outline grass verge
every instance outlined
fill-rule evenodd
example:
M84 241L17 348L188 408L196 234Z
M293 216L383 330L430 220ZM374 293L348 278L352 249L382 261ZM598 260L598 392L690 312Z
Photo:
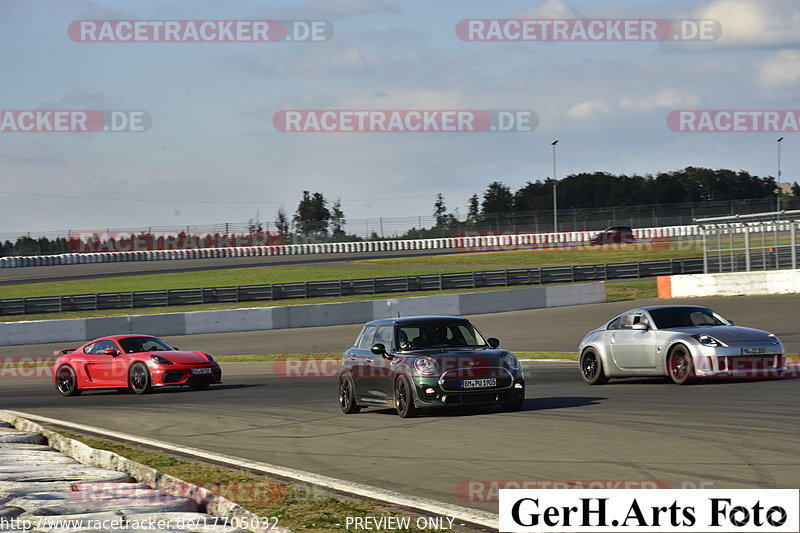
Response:
M278 526L311 533L342 533L347 516L412 516L412 525L418 516L410 511L385 504L332 494L239 470L227 469L180 457L152 451L130 445L70 432L60 431L65 436L82 442L96 449L107 450L186 481L212 489L217 493L238 503L248 510L262 517L276 518ZM460 532L477 531L455 522L453 531ZM391 529L393 533L417 530L413 529ZM377 533L391 531L386 529L373 529Z

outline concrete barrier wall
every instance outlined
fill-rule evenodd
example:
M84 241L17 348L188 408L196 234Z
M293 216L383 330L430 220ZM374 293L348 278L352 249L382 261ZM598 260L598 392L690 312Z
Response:
M62 342L80 342L107 335L136 333L160 336L297 328L334 325L360 324L375 319L399 316L430 315L467 315L605 302L606 296L603 282L544 286L476 293L452 294L353 302L192 312L77 319L0 323L0 346Z
M800 270L776 270L772 271L760 271L725 273L681 275L659 277L658 286L660 298L699 297L710 296L726 296L772 294L783 294L800 293Z

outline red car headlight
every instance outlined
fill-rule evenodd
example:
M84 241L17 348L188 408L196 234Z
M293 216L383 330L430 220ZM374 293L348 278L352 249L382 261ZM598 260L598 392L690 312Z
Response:
M157 355L151 355L151 359L155 362L159 364L167 365L171 365L174 364L172 361L164 357Z

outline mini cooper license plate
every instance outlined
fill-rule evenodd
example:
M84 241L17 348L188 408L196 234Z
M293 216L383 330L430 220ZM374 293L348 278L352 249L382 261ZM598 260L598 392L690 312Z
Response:
M462 388L477 388L496 387L497 382L496 378L483 378L485 379L480 379L462 380Z
M764 347L744 347L746 348L742 348L742 355L755 355L766 354L767 352L766 348Z
M191 370L192 374L210 374L211 372L211 368L192 368Z

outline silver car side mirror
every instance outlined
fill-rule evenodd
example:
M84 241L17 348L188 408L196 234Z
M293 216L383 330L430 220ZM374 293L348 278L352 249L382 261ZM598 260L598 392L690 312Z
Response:
M635 330L644 331L649 330L649 326L645 323L640 323L642 322L631 325L631 329Z

